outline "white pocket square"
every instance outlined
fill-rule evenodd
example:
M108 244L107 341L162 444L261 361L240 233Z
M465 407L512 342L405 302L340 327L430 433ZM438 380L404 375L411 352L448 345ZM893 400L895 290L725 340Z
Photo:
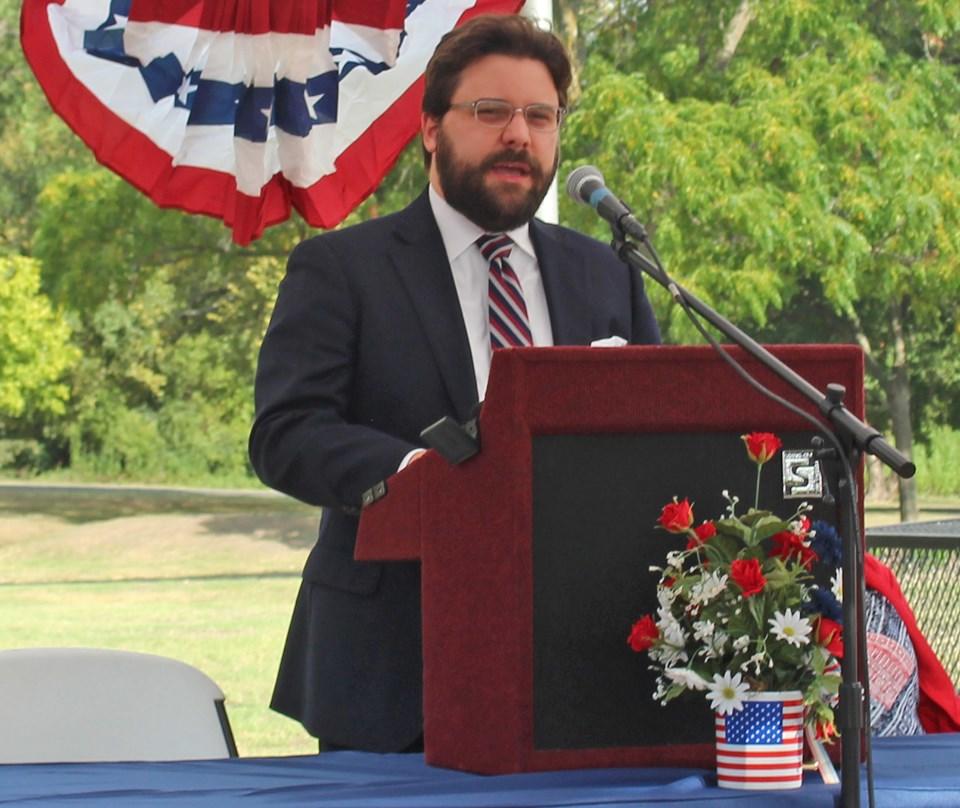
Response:
M628 344L624 338L615 335L605 338L596 340L591 343L591 347L621 347Z

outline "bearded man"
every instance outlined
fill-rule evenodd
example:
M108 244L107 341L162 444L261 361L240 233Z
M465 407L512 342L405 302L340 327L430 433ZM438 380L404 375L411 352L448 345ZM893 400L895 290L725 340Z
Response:
M323 509L318 539L306 562L271 706L298 721L328 749L352 748L379 752L422 751L422 679L419 564L413 562L363 563L352 560L362 493L422 453L421 430L446 415L464 423L483 399L493 350L531 345L584 345L613 336L635 343L658 343L659 332L641 280L604 244L533 218L555 174L571 69L558 38L518 15L475 18L443 38L426 70L420 129L429 177L428 189L402 212L306 240L293 251L261 349L256 381L256 416L249 443L252 465L265 484Z

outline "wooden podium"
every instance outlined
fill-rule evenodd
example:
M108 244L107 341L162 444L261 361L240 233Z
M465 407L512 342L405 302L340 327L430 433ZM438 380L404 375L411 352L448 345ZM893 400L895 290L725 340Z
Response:
M814 431L807 422L751 389L707 347L636 347L616 348L534 348L496 352L479 424L481 453L455 467L432 451L387 481L387 495L363 510L356 548L357 560L421 560L426 761L435 765L489 774L569 768L663 765L713 767L713 717L705 697L682 697L663 708L653 700L654 680L645 655L632 652L625 641L632 624L644 612L656 612L656 574L648 570L685 542L653 527L663 505L675 495L693 501L697 521L722 515L724 488L740 496L744 510L752 504L756 468L747 458L740 436L753 430L778 433L786 450L808 450ZM856 346L771 346L772 352L822 391L831 382L846 386L848 410L863 418L863 357ZM784 476L779 456L764 467L760 506L788 516L801 500L784 502ZM735 353L751 372L776 392L811 413L814 408L742 352ZM804 495L814 508L812 516L836 523L836 507ZM827 488L836 492L835 471L820 463Z

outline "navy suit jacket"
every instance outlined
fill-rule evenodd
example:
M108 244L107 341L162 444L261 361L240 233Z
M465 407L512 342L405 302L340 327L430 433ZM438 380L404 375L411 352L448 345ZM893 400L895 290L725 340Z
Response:
M396 751L409 745L422 731L419 570L416 563L359 563L352 560L361 493L395 472L406 453L421 445L420 430L447 414L465 422L477 405L476 384L466 330L441 237L425 193L401 212L306 240L293 251L261 349L256 381L256 416L250 439L250 456L256 472L267 485L323 509L318 540L308 557L272 703L273 708L297 719L324 741L374 751ZM534 221L531 228L556 344L581 345L616 334L633 343L659 343L659 332L639 275L619 261L608 246L570 230Z

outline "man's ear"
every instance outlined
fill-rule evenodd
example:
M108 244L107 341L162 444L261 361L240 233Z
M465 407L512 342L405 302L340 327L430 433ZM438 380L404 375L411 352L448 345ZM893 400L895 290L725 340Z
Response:
M440 125L440 120L422 111L420 125L423 144L426 151L432 155L436 151L437 138Z

